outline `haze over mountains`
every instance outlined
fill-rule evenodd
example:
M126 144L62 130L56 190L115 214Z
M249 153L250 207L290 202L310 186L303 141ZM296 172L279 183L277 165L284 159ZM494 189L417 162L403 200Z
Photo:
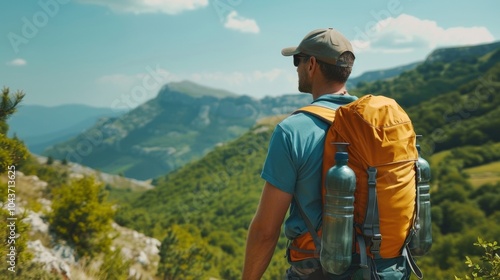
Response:
M10 128L10 134L16 134L19 138L23 140L32 153L41 154L47 147L57 143L63 142L80 133L95 124L97 120L103 117L115 117L124 113L124 110L112 110L109 108L100 108L77 104L63 105L50 107L35 105L25 105L21 104L17 112L8 122Z

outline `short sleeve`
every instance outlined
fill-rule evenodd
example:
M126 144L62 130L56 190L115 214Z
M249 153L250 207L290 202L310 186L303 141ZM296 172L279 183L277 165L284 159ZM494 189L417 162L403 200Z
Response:
M297 158L294 154L294 150L291 141L290 135L284 131L279 124L275 129L271 138L267 156L261 176L262 178L282 191L292 194L294 193L297 174L297 169L293 159Z

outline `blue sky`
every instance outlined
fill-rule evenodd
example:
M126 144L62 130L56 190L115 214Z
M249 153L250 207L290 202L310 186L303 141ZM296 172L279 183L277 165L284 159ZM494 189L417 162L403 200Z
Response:
M155 96L162 85L171 81L189 80L211 87L220 88L258 98L297 92L297 75L291 59L280 55L281 48L297 45L308 32L316 28L333 27L340 31L353 42L356 58L352 78L366 71L384 69L422 60L437 47L481 44L500 40L499 1L432 1L428 0L338 1L324 0L319 1L182 0L49 0L19 1L9 0L0 2L0 86L9 86L12 90L23 89L27 95L24 103L51 106L77 103L101 107L132 108Z

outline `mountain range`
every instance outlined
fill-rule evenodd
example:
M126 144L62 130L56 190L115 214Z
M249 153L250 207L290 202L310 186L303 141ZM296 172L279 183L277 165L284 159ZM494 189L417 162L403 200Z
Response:
M80 163L105 172L118 174L137 179L150 179L169 172L205 154L216 146L240 136L252 126L261 117L292 112L294 108L310 102L311 97L307 95L290 95L274 98L255 99L201 86L187 81L167 84L160 90L156 98L150 100L118 118L104 118L83 133L69 140L46 149L42 154Z

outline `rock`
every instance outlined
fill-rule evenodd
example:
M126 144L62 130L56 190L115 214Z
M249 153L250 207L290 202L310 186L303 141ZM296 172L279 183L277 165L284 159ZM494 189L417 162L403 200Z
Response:
M133 253L131 249L127 247L122 247L121 249L121 253L125 258L130 259L132 258L132 255Z
M154 238L152 238L146 237L145 241L146 247L143 249L150 255L155 255L159 254L160 251L159 248L161 246L161 242L158 240Z
M32 261L44 264L43 265L44 269L50 272L54 271L64 276L68 279L71 279L71 275L70 266L63 260L54 255L52 251L43 246L40 240L34 241L28 241L27 246L33 253L33 257Z
M139 256L136 258L139 263L144 266L148 266L150 263L149 259L145 252L144 251L140 251Z
M28 215L23 221L31 225L31 232L39 232L44 234L48 234L48 232L49 224L44 221L40 216L41 215L37 213L30 210Z
M76 262L75 256L75 252L73 248L69 246L61 244L56 244L53 248L52 250L55 256L62 260L71 264L75 264Z

